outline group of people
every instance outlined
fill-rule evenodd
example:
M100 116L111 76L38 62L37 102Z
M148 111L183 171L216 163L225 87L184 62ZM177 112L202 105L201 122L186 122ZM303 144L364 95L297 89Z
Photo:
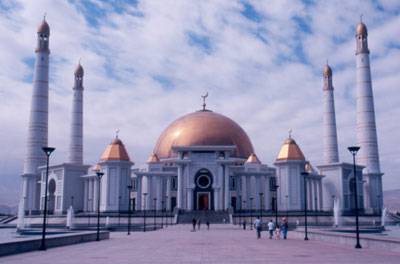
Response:
M274 235L274 230L276 238L280 239L281 237L281 232L285 240L287 237L288 225L285 217L284 219L283 217L282 222L280 226L277 222L276 226L272 220L269 221L267 225L269 233L269 239L272 239ZM258 216L257 218L254 222L254 228L256 229L257 233L257 238L260 239L261 237L262 226L262 222L260 218Z
M196 223L199 231L200 230L201 222L201 220L199 219L196 220L196 218L193 218L192 220L193 230L191 231L196 231ZM207 230L209 230L210 226L210 220L207 219L206 223L207 227Z

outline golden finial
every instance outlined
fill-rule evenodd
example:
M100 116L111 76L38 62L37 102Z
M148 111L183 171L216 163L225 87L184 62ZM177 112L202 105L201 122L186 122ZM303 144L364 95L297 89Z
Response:
M201 96L203 99L203 106L202 104L203 108L203 112L204 111L206 110L205 106L206 108L206 104L205 100L208 96L208 92L206 92L206 94Z
M118 140L118 135L120 131L118 128L115 133L116 133L116 137Z
M44 14L43 20L45 21L47 13L46 11Z
M293 130L291 129L288 130L289 134L289 138L291 138L291 135Z

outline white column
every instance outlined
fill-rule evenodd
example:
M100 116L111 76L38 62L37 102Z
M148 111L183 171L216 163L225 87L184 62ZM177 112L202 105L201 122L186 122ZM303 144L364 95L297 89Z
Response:
M220 188L214 188L214 210L217 211L221 210L220 201Z
M260 210L261 206L261 199L262 199L259 194L261 192L260 189L261 185L260 176L256 176L258 177L255 177L256 182L255 189L255 195L257 196L256 199L256 210Z
M307 185L308 191L308 210L313 210L313 191L311 183L311 178L307 178L308 187Z
M269 210L271 208L270 199L270 184L269 177L265 177L264 190L264 200L265 204L264 206L265 210Z
M318 199L317 184L317 180L315 179L313 179L313 183L314 195L314 210L318 210Z
M85 212L89 210L87 210L88 208L88 180L85 179L83 180L84 184L84 194L83 199L84 203L83 210Z
M192 211L193 209L193 188L188 188L187 191L187 207L189 211Z
M162 177L158 176L156 178L155 176L156 184L156 196L157 200L156 205L156 210L161 210L161 203L162 205L161 200L162 202L161 193L161 178Z
M146 210L151 210L152 202L151 200L152 196L151 192L152 178L151 176L146 176L147 180L147 187L146 204Z
M137 199L136 197L137 201L137 209L138 211L142 210L142 199L143 201L142 194L142 176L137 176Z
M319 200L319 210L322 211L323 203L322 187L322 180L320 179L318 180Z
M166 186L166 208L167 210L171 210L171 202L170 204L171 198L171 177L169 176L167 177Z
M224 210L227 210L230 206L230 198L229 181L229 165L227 164L224 165L225 179L225 187L224 185L225 193L224 201L225 203Z
M177 207L180 209L184 208L183 207L183 166L184 165L180 164L178 166L178 172L177 181L178 179L177 186Z
M250 205L251 203L250 198L251 194L251 190L250 177L248 176L246 176L246 203L245 201L246 208L243 209L247 210L250 209Z

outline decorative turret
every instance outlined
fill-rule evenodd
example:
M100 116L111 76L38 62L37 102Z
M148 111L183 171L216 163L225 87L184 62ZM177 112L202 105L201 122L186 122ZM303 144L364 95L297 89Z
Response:
M147 161L147 163L159 163L160 161L160 160L156 154L152 154L152 155Z
M328 164L335 163L339 161L338 150L337 135L336 122L334 100L334 91L332 83L332 70L328 64L324 68L323 74L324 78L323 97L323 158L324 164Z
M49 46L50 27L49 26L45 20L45 17L39 26L37 34L38 34L36 52L46 52L50 53Z
M277 158L277 161L292 160L305 161L305 158L301 150L297 144L294 139L291 138L291 134L289 134L289 137L284 143Z
M126 161L130 161L130 159L124 145L120 139L119 140L117 135L116 138L112 140L108 147L106 149L101 158L102 161L115 160Z
M356 29L356 33L357 47L356 54L362 53L366 53L369 54L368 44L367 37L368 35L367 28L360 18L360 22Z
M84 72L83 68L80 63L75 70L74 75L73 98L72 110L70 142L67 162L75 164L83 164L83 88L83 78Z
M258 158L253 152L249 157L247 161L245 162L248 163L256 163L261 164L261 162Z

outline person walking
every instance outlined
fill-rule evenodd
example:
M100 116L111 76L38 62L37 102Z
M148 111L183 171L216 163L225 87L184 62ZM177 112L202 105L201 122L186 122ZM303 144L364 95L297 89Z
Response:
M260 239L261 237L261 232L262 222L258 216L254 222L254 226L257 232L257 239Z
M208 218L206 223L207 227L207 230L209 230L210 226L210 221Z
M285 217L284 219L283 217L282 222L282 231L283 237L286 241L287 236L288 226L288 224Z
M270 220L269 224L268 222L269 235L270 235L269 239L272 239L273 235L274 227L275 226L272 220Z
M194 217L192 220L193 230L191 231L195 231L196 227L196 220Z
M246 230L246 220L244 220L243 223L243 230Z
M280 239L281 231L279 224L278 223L275 230L275 234L278 239Z
M197 222L198 226L198 230L200 230L201 220L199 218Z

